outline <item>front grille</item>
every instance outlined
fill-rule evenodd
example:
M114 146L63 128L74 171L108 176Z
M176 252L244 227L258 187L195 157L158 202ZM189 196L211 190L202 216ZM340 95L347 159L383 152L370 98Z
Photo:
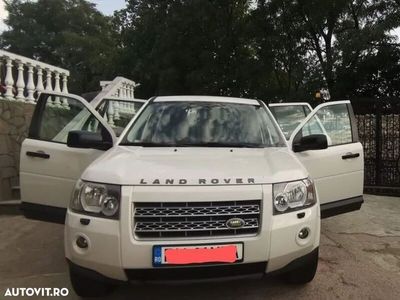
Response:
M152 239L163 238L199 237L216 237L238 235L254 235L258 233L260 225L260 200L252 200L250 201L198 202L178 202L134 203L134 233L137 238L141 239L152 238ZM242 227L234 229L227 226L227 221L233 218L241 218L244 222Z

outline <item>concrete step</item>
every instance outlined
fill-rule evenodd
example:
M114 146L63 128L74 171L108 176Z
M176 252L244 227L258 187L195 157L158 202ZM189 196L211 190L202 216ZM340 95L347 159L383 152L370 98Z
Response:
M0 201L0 215L1 217L8 216L15 216L23 214L20 208L21 202L20 200L8 200L4 201Z
M21 200L8 200L4 201L0 201L0 206L17 206L21 204Z
M20 199L21 197L20 190L20 186L18 185L16 185L11 187L11 193L12 199Z

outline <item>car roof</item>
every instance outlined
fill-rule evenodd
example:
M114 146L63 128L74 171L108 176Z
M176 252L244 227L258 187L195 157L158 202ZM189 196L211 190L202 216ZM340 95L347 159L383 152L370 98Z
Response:
M154 102L197 102L195 101L202 102L211 102L234 103L241 104L256 105L260 105L260 102L258 100L243 98L228 97L214 96L195 96L191 95L185 96L179 95L181 96L159 96L153 99Z

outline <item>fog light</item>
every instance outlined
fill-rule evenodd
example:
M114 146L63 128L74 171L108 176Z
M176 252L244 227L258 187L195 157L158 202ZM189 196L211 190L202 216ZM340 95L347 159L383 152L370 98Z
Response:
M298 234L298 237L301 239L305 239L309 236L309 232L310 233L308 228L303 228L303 230L302 228Z
M80 236L79 236L76 241L76 244L79 248L84 249L88 248L88 242L84 237Z

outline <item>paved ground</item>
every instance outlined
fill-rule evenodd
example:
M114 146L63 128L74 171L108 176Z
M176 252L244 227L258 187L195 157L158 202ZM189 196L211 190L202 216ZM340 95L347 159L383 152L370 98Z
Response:
M400 299L400 198L368 196L361 211L323 220L318 272L313 282L303 287L288 285L276 278L257 280L172 285L138 284L120 287L109 299L234 299ZM18 214L15 209L0 206L0 298L2 300L6 287L66 287L70 289L69 299L78 299L70 285L63 250L63 226L27 220Z

